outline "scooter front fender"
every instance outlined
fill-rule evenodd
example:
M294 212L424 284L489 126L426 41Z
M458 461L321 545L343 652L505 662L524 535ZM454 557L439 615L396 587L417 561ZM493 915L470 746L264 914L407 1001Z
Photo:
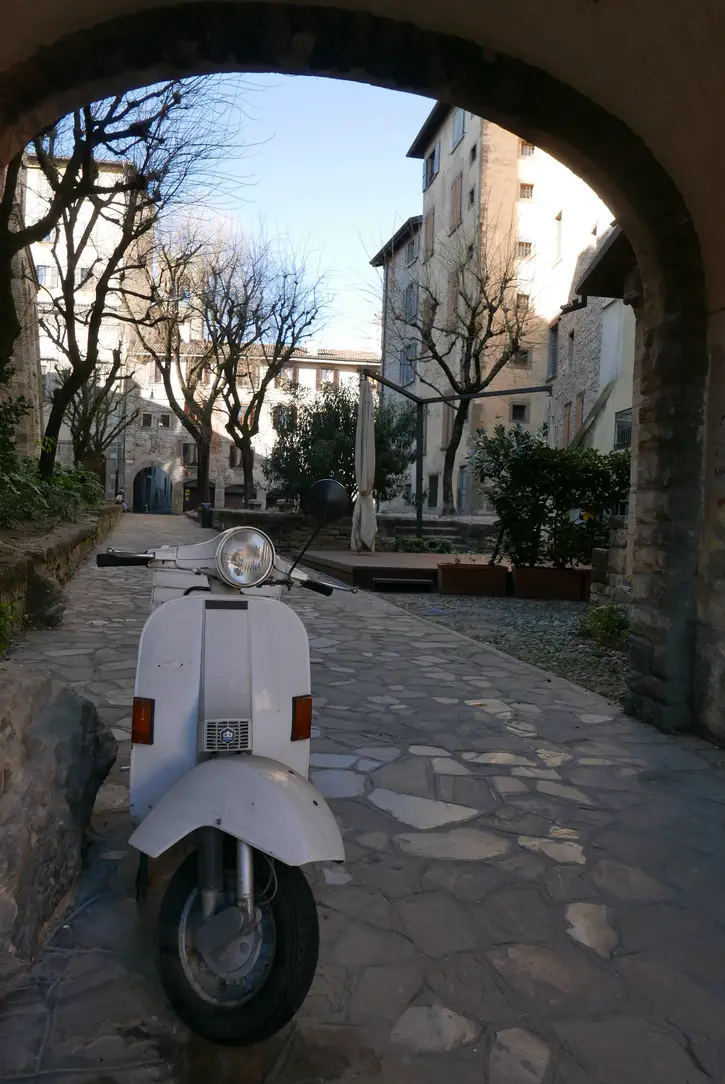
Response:
M323 798L305 778L278 762L263 757L230 755L216 758L198 764L167 791L133 833L129 843L149 857L157 857L200 827L214 827L291 866L300 866L317 861L344 861L344 846L335 818Z

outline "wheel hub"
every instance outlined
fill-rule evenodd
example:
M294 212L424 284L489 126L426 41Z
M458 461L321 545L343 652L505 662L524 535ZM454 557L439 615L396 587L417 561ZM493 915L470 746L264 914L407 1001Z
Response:
M254 967L261 953L263 941L261 919L261 911L256 908L254 924L235 936L226 944L210 951L201 951L201 956L208 969L219 978L232 982L237 982L245 977Z

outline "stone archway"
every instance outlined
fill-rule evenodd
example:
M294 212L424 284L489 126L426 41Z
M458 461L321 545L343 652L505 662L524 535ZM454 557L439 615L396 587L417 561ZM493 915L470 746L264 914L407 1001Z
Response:
M173 508L173 483L169 474L162 466L154 465L140 469L136 473L133 481L131 511L135 513L156 514L172 514Z
M448 100L486 117L544 148L586 179L614 210L636 253L643 285L637 496L638 534L635 551L632 709L661 726L686 728L692 725L692 679L695 657L697 542L702 506L702 429L708 367L705 287L699 241L685 203L673 182L643 141L618 119L547 72L462 39L377 16L335 8L271 2L186 3L143 12L143 33L139 33L139 16L120 17L45 48L0 78L0 128L5 134L0 153L9 154L46 121L89 98L168 76L235 70L314 74L361 80ZM700 663L700 682L709 687L719 644Z

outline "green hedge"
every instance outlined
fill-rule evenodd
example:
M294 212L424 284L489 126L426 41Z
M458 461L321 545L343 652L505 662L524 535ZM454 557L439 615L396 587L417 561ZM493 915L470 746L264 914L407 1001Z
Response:
M81 469L57 467L51 479L47 481L40 479L37 473L37 463L29 459L18 459L0 474L0 527L13 527L26 523L46 524L56 521L72 521L78 518L84 507L97 507L104 502L104 494L97 476Z

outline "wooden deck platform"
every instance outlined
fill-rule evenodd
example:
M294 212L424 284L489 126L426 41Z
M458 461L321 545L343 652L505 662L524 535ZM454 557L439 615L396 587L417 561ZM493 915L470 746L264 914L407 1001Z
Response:
M440 562L449 559L447 555L423 553L380 552L359 554L352 551L310 551L303 559L303 563L325 575L350 585L371 590L414 590L431 591L437 589L437 567ZM479 559L484 563L488 563L489 558L482 554Z

